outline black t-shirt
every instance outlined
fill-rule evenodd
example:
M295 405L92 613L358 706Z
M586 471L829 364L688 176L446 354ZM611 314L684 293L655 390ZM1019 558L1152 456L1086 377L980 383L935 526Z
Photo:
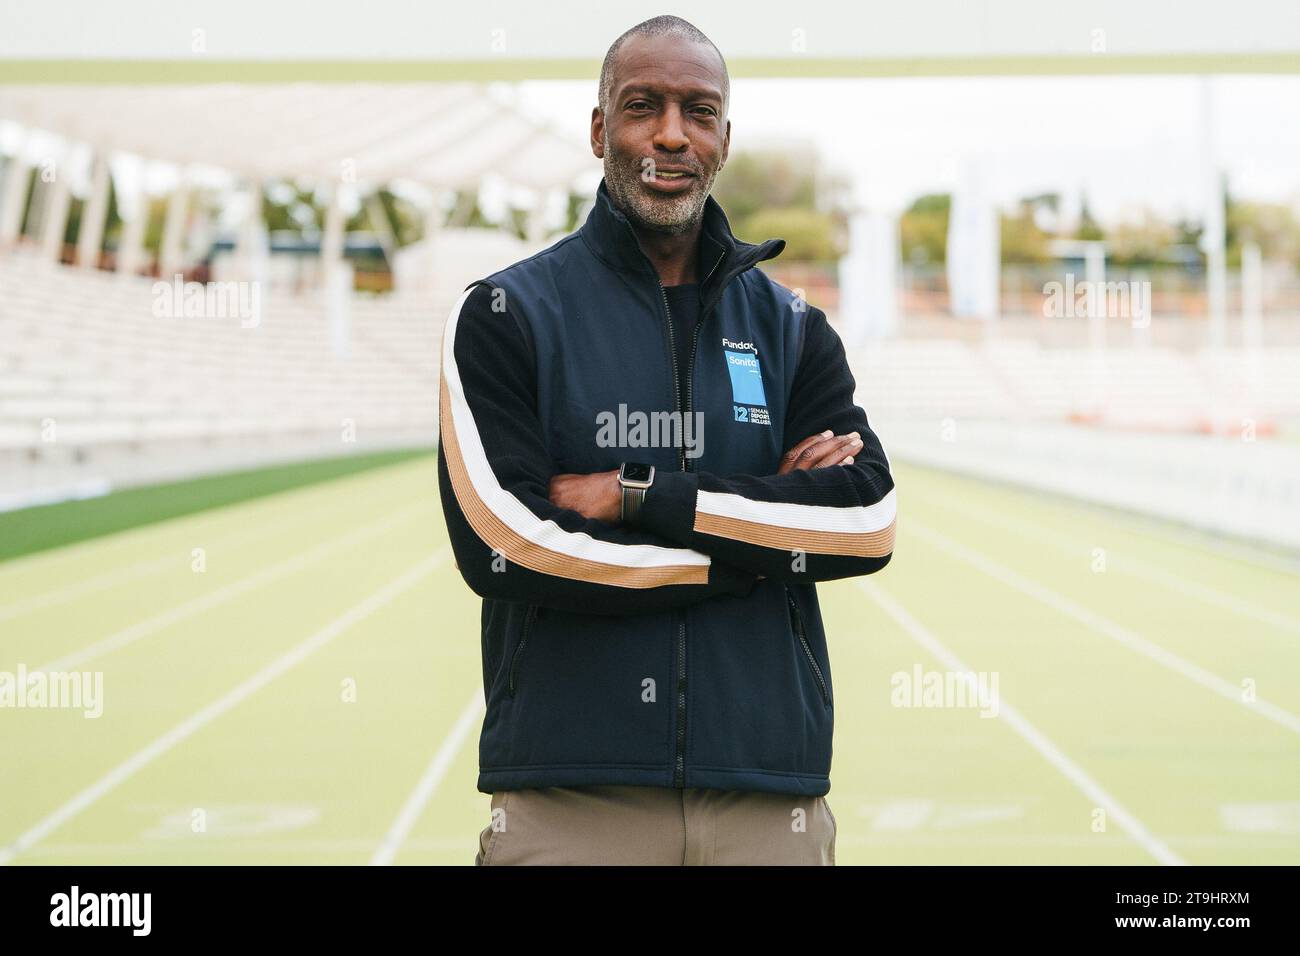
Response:
M679 388L679 407L684 409L688 371L687 367L691 350L692 337L700 316L700 299L698 282L664 287L667 299L672 327L673 341L676 350Z

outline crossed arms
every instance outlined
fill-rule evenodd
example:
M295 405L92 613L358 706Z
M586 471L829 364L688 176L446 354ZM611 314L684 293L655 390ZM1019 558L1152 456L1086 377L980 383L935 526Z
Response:
M689 605L719 595L746 595L760 576L786 581L825 580L871 573L888 564L894 541L894 488L887 459L861 408L853 402L854 383L841 342L820 311L810 307L785 423L785 434L811 436L790 451L774 476L680 472L657 473L637 529L617 524L615 471L586 476L556 475L536 411L536 361L527 329L508 311L493 311L491 289L477 285L462 296L447 322L443 343L438 464L441 499L457 565L470 588L481 596L582 612L627 615Z

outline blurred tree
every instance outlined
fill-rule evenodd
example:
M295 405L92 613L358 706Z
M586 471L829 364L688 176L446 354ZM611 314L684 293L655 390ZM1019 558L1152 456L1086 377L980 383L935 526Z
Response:
M833 263L842 256L847 247L847 217L844 207L845 188L842 179L824 174L819 168L817 154L808 148L791 152L776 150L757 150L734 154L714 184L712 196L723 206L735 234L750 241L783 238L788 242L780 261Z
M458 189L455 194L455 199L446 224L452 228L491 228L497 224L490 222L484 215L478 201L478 189Z
M1190 245L1199 247L1200 238L1204 229L1200 223L1184 218L1180 218L1174 223L1175 237L1175 245Z
M408 200L391 192L386 188L381 188L375 194L388 226L399 247L405 246L420 239L423 234L423 212ZM379 226L371 221L367 204L363 203L357 213L349 219L345 227L349 231L373 231Z
M1043 232L1054 234L1059 231L1060 225L1059 217L1060 213L1061 198L1059 193L1044 193L1026 197L1021 201L1030 207L1035 222Z
M799 168L793 157L777 151L751 151L733 155L715 182L712 195L723 207L734 226L759 212L776 207L816 208L816 174L814 168Z
M591 197L571 191L568 196L565 223L562 230L566 233L572 232L581 226L584 219L584 210L587 204L591 201Z
M1108 233L1108 257L1114 265L1129 267L1154 268L1167 261L1169 249L1179 241L1179 233L1173 225L1158 218L1147 210L1138 221L1121 222L1115 225Z
M1092 215L1086 195L1082 197L1078 226L1073 237L1080 240L1104 240L1106 236L1104 231Z
M36 211L38 202L37 191L41 188L40 171L38 167L34 166L28 172L28 183L26 191L27 203L20 218L19 236L28 234L33 226L33 215Z
M161 241L166 212L167 200L165 196L148 196L146 210L146 225L143 243L145 250L156 255L161 247Z
M64 245L67 246L75 243L78 235L83 208L86 204L85 200L73 195L70 199L68 215L65 227L65 232L63 240Z
M831 215L807 208L784 207L761 210L749 216L744 222L743 235L753 241L761 241L770 238L784 238L788 244L781 257L782 261L815 262L828 263L837 261L844 253L846 245L843 241L837 224Z
M317 200L314 188L281 180L267 183L262 196L262 216L270 232L288 232L299 235L306 231L314 231L324 228L324 208Z
M120 233L123 223L118 206L115 182L111 174L109 178L107 212L103 240L105 248L115 248L120 237Z
M1038 206L1035 196L1022 199L1015 215L1000 214L1000 239L1001 261L1005 263L1032 264L1050 261L1052 257L1049 250L1050 236L1040 228L1036 214Z
M1226 211L1225 226L1227 253L1227 263L1230 268L1240 268L1242 246L1250 241L1257 244L1266 260L1287 262L1300 270L1300 222L1294 209L1282 203L1238 202L1225 190Z
M507 214L507 230L517 238L526 240L530 212L527 210L511 206Z
M945 193L923 195L914 201L901 217L900 228L903 259L913 265L940 264L946 262L946 244L951 202L951 196Z

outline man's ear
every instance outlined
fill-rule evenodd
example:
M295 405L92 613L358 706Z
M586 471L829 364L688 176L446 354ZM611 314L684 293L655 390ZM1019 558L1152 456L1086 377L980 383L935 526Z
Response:
M591 122L591 131L590 135L592 151L596 158L604 159L604 143L605 123L603 113L598 106L593 108Z
M721 159L719 166L719 172L724 167L729 155L729 148L731 128L730 120L727 119L722 150Z

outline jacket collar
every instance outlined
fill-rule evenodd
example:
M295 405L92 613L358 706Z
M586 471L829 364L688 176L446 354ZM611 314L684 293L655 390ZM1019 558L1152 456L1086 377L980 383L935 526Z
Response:
M759 244L748 243L736 237L720 204L710 194L705 204L701 234L699 273L702 308L706 309L715 303L730 280L761 262L776 257L785 249L785 239L771 239ZM658 284L657 272L641 249L630 222L615 205L602 178L597 190L596 201L580 231L583 239L595 255L612 268L640 275Z

